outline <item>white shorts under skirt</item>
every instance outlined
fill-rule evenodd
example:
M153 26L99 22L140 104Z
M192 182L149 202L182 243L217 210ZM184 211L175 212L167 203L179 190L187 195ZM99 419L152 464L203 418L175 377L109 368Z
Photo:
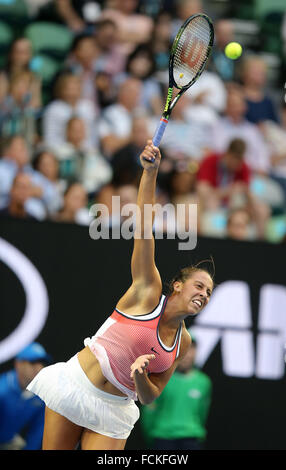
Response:
M104 435L118 439L127 439L140 415L139 409L132 399L118 396L107 393L96 388L88 378L80 365L76 354L69 361L57 363L42 369L28 386L27 389L40 397L45 403L47 407L62 415L74 423L78 425Z

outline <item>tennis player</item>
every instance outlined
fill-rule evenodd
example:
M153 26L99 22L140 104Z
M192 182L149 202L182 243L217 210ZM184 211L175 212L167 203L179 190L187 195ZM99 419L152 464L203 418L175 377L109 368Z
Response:
M117 304L115 310L92 338L86 338L84 342L86 347L68 361L48 366L41 370L27 388L39 396L46 404L44 433L42 448L46 450L73 450L80 441L82 450L121 450L125 448L126 441L139 417L139 409L135 403L137 399L143 404L149 404L159 396L189 347L191 340L184 323L186 317L199 313L209 301L213 288L212 276L205 270L198 267L185 267L171 283L171 292L169 296L162 295L162 282L154 260L153 214L144 218L144 204L154 204L157 173L161 159L160 150L149 141L140 156L143 171L138 192L138 211L131 264L132 284Z

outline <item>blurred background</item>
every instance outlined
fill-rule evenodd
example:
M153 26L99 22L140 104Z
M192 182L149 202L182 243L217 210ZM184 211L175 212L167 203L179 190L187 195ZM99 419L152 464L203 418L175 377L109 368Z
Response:
M112 196L120 196L122 204L135 203L141 172L139 155L148 138L152 138L163 109L168 83L168 63L170 47L179 27L190 15L201 12L208 14L215 24L215 43L206 71L175 106L161 145L162 160L158 177L157 202L161 204L198 204L198 244L194 250L180 252L177 240L168 240L165 226L161 240L157 241L157 264L165 283L182 267L213 255L217 287L211 303L199 317L188 324L196 340L196 351L189 366L176 377L182 394L181 409L174 409L172 427L177 429L175 434L166 426L155 427L150 421L164 423L164 400L145 410L127 444L127 449L152 449L158 440L194 439L206 449L286 449L284 426L286 416L285 403L286 285L285 277L286 241L286 8L284 0L205 0L0 0L0 269L1 287L0 352L0 444L4 448L36 448L40 439L29 440L32 433L41 434L42 415L34 412L42 406L25 393L16 357L31 342L38 340L55 362L67 360L83 346L83 339L97 330L130 283L129 263L132 250L132 240L91 239L88 229L94 217L88 212L93 203L105 204L110 212L104 223L109 230L123 225L120 208L112 207ZM195 231L193 221L179 211L168 228L176 237L184 225ZM241 42L243 49L242 57L233 61L224 56L224 48L231 41ZM165 400L170 410L173 401L170 388ZM182 429L184 409L191 413ZM193 377L189 385L182 381ZM25 369L26 377L34 371ZM29 403L30 413L23 411ZM37 420L37 428L29 429Z

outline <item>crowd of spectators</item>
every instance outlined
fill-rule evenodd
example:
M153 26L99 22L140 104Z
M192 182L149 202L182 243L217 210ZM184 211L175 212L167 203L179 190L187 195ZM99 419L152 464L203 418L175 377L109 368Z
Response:
M76 223L88 225L92 220L89 209L94 203L106 204L110 211L110 225L114 219L112 212L112 196L120 196L128 202L135 202L141 173L139 155L148 139L152 138L162 112L168 83L168 62L170 46L180 24L190 15L199 12L209 13L208 6L197 0L150 1L126 0L111 0L93 2L62 0L36 2L25 1L32 13L31 22L46 21L66 27L73 34L70 46L47 87L36 70L32 42L25 34L27 24L19 29L11 44L0 74L0 117L1 139L0 180L0 215ZM198 204L198 231L200 235L226 237L248 240L281 240L286 232L286 107L282 89L280 101L274 98L269 87L266 63L259 51L249 49L235 62L224 55L224 46L235 38L234 24L230 18L214 17L215 43L211 58L203 75L177 103L161 144L162 160L158 177L157 202L164 204ZM278 235L269 233L270 225L275 232L275 218L284 219L283 228ZM194 222L177 219L176 231L181 224Z

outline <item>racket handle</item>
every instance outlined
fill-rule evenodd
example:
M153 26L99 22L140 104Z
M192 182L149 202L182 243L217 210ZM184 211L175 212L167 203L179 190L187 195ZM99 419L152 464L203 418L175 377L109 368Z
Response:
M153 144L157 147L158 147L160 143L167 125L168 124L168 120L162 117L159 124L157 129L153 138Z
M154 146L158 147L160 143L167 125L168 124L168 120L162 117L153 138L153 142ZM152 161L153 162L155 161L155 157ZM149 160L144 159L147 161Z

